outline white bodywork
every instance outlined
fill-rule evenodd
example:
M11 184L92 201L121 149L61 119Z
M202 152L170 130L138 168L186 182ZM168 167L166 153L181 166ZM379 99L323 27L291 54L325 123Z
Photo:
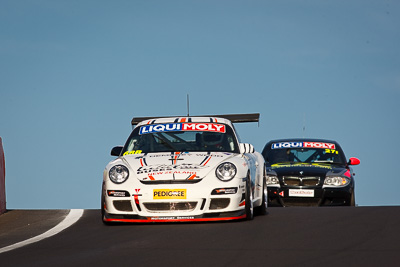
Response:
M246 182L251 185L250 191L252 204L250 209L264 205L267 190L264 182L265 168L264 159L260 153L254 152L254 148L248 144L240 144L240 153L196 151L184 152L177 151L171 152L143 153L136 151L128 152L112 161L106 166L103 176L102 209L104 222L151 222L174 221L198 221L229 220L249 218L249 210L246 214L245 196L246 192ZM236 166L236 175L229 181L223 181L216 177L216 169L222 162L230 162ZM125 182L118 184L110 180L109 175L110 168L117 165L124 165L129 171L129 177ZM164 118L140 122L136 127L181 121L188 121L189 118ZM197 123L214 121L233 128L229 120L221 118L199 117L190 117L190 122Z

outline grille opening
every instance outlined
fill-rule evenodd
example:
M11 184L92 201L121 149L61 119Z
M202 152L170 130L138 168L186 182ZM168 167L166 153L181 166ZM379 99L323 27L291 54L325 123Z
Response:
M283 179L283 183L288 186L318 186L320 182L320 177L306 177L284 176Z
M228 207L229 203L230 203L230 199L228 198L213 198L215 199L211 199L210 205L209 209L212 210L223 209L227 207Z
M200 210L203 210L205 206L206 202L206 199L203 199Z
M114 199L113 204L115 208L116 209L120 211L133 211L130 200L115 200Z
M161 202L151 203L147 202L149 203L143 203L144 207L149 211L152 212L152 211L156 212L169 211L192 211L196 208L197 204L197 202Z

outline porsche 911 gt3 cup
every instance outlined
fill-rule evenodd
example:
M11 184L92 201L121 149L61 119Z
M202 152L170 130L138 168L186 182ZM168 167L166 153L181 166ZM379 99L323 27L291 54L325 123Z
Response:
M239 142L232 123L239 122L257 122L260 114L238 114L236 115L222 115L218 117L202 116L158 118L133 118L132 123L134 129L123 147L119 146L112 149L111 155L119 157L107 164L103 174L102 199L101 204L102 218L105 223L116 222L173 222L253 219L253 209L260 214L266 214L267 198L265 163L261 154L255 151L252 145Z

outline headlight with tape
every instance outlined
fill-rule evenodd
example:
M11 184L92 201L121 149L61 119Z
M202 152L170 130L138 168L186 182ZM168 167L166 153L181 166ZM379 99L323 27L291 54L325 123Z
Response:
M330 176L326 177L324 182L323 187L342 187L347 186L350 182L350 180L348 178L344 177L328 177Z
M227 162L220 164L216 169L216 177L222 181L229 181L233 179L235 177L237 170L235 165L229 162Z
M266 182L267 186L271 186L280 187L280 185L279 180L277 176L272 176L268 175L266 178Z
M111 168L109 172L109 177L111 181L117 184L120 184L124 182L128 179L129 175L129 171L128 168L123 165L116 165Z

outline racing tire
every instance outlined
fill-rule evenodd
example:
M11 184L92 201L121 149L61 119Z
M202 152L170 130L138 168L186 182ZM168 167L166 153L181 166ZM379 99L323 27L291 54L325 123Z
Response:
M262 202L260 206L256 207L256 209L255 210L257 215L265 215L267 214L268 200L268 192L266 184L266 180L264 177L263 181Z
M254 216L253 197L251 190L251 186L250 177L248 177L246 181L245 201L246 220L253 220Z
M350 203L349 206L354 206L352 207L356 206L355 201L355 192L353 191L350 199Z
M352 207L356 206L355 201L355 193L353 188L353 191L352 191L350 196L349 197L345 199L344 206L354 206Z

